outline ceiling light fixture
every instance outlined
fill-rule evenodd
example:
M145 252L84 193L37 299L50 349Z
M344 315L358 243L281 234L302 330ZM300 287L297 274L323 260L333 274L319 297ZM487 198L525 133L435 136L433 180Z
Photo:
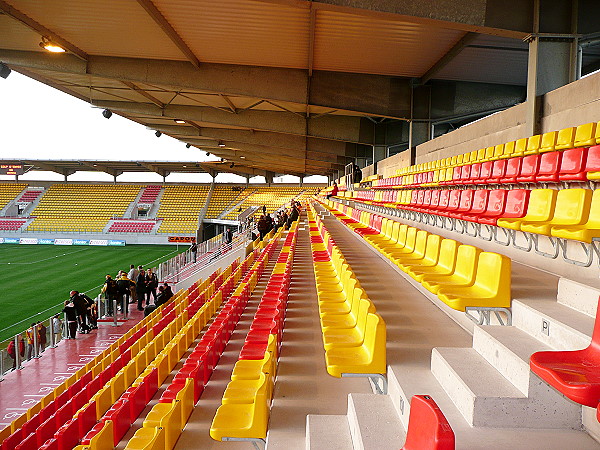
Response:
M223 141L219 141L218 143L218 147L222 148L226 146L224 142Z
M187 168L187 165L183 165L183 168Z
M161 136L162 135L161 131L156 131L155 134L157 138Z
M186 123L185 120L179 119L174 119L174 122L178 124L184 124Z
M104 109L102 112L103 117L107 119L110 119L112 115L112 111L108 109Z
M210 152L206 152L206 156L210 156Z
M246 159L246 157L242 155L242 156L239 157L242 159Z
M66 50L60 46L52 42L49 37L42 36L40 44L39 43L40 47L50 52L55 53L64 53Z
M10 75L11 71L11 69L5 64L1 62L0 63L0 77L4 78L5 79Z
M236 163L232 162L229 167L232 168L233 168L235 164Z

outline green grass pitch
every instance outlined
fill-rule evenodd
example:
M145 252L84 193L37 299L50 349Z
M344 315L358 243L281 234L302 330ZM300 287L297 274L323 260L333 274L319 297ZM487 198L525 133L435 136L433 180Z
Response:
M107 273L114 277L119 270L129 270L130 264L141 265L145 267L156 267L159 263L176 255L178 251L176 246L159 245L130 245L121 247L71 246L1 244L0 249L0 333L0 342L25 329L34 321L42 320L61 310L71 290L77 290L95 298L99 293ZM179 252L186 250L188 246L179 246Z

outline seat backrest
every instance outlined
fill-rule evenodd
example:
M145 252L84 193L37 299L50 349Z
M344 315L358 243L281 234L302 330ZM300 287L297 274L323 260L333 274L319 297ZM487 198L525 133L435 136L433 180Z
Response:
M475 278L478 257L481 252L479 248L469 245L463 245L458 246L456 264L453 275L465 283L460 284L470 284L474 282Z
M537 221L535 222L548 221L552 216L556 201L557 191L553 189L535 189L531 191L527 212L524 218L525 221Z
M474 191L471 209L470 210L471 213L480 213L485 212L488 200L488 196L490 191L486 189L482 189Z
M431 190L426 190L424 194L423 202L422 204L426 206L430 205L431 202L432 192Z
M527 146L525 151L525 155L538 153L541 143L541 135L533 135L527 139Z
M515 146L513 152L513 156L522 156L524 155L527 148L527 144L528 140L527 138L522 138L515 141Z
M545 153L540 156L540 159L538 172L538 176L549 176L558 175L559 168L561 164L561 160L565 152L553 151L551 152Z
M563 175L572 174L576 174L582 172L584 168L587 157L588 152L588 148L584 147L582 148L578 148L568 149L562 152L562 156L560 164L560 174Z
M554 211L554 215L551 221L552 225L579 225L587 221L590 210L592 195L591 189L563 189L558 192Z
M511 260L506 256L491 252L481 252L478 257L476 279L475 284L489 292L492 295L497 295L502 288L506 292L510 292L511 278ZM504 307L508 305L504 304L502 305L497 305L497 307Z
M424 259L430 261L437 262L439 257L440 249L440 245L442 240L441 236L434 234L429 234L427 237L426 249L425 250Z
M429 233L424 230L419 230L416 237L413 255L416 257L422 257L425 253L426 246Z
M416 242L416 238L418 229L414 227L409 227L406 234L406 238L404 242L404 248L411 251L414 250Z
M493 162L493 167L491 177L494 180L498 180L504 176L505 174L507 164L507 160L505 159L500 159Z
M514 189L507 192L506 201L505 211L502 217L507 218L519 218L525 216L529 203L529 199L531 191L524 189Z
M414 395L411 400L409 420L405 444L401 450L455 450L455 435L449 423L433 399L427 395Z
M575 134L574 143L574 147L582 147L595 145L596 122L577 126Z
M496 147L490 146L492 147L487 147L485 150L485 160L488 161L492 159L494 154L494 148Z
M448 205L446 209L452 211L456 210L459 206L460 202L461 191L459 190L451 190L449 198Z
M482 163L477 162L479 163L473 163L471 170L471 179L474 180L478 179L480 176Z
M516 143L515 141L511 141L509 142L504 144L504 149L503 151L502 158L507 158L512 157L515 149L515 145Z
M494 151L493 158L496 159L502 157L504 150L504 144L499 144L494 147Z
M442 239L440 246L440 253L438 262L438 266L443 269L448 270L453 270L455 266L456 262L458 248L460 245L458 242L452 239Z
M600 145L596 145L589 148L586 162L585 167L585 172L591 172L600 171Z
M445 189L440 192L440 196L438 204L438 209L443 209L447 208L451 191L446 189Z
M460 196L459 205L457 211L465 212L470 210L472 206L474 194L475 190L469 189L460 191Z
M396 239L392 242L395 244L400 245L398 246L403 246L406 239L406 234L407 236L409 226L405 224L400 224L396 237Z
M491 176L494 162L492 161L487 161L482 163L480 171L479 179L486 180Z
M438 189L433 189L435 190L432 190L430 206L437 207L439 203L440 195L441 191Z
M594 229L600 229L600 190L596 189L598 190L594 190L592 197L589 214L587 223L587 227Z
M512 158L508 160L505 172L505 178L514 179L518 176L520 172L521 164L523 157L515 157L517 158Z
M576 127L570 127L559 130L557 135L555 149L558 150L571 149L574 145L576 131Z
M556 145L558 133L557 131L551 131L543 134L541 138L539 149L540 153L552 151L554 150Z
M539 166L540 155L534 154L523 157L520 170L519 177L534 177L537 173Z
M509 191L503 189L490 190L486 207L486 213L489 215L497 216L501 215L504 211L506 202L507 192Z
M472 165L468 164L469 165L462 166L461 176L460 179L464 181L465 180L469 180L471 177L471 173Z
M483 162L483 161L485 157L485 148L482 148L477 151L477 161Z

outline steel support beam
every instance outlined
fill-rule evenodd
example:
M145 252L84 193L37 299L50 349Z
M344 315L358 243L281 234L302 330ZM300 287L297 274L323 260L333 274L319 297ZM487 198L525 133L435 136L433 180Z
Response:
M424 84L433 78L457 56L463 49L474 41L478 35L477 33L467 32L445 55L441 58L420 78L419 83Z

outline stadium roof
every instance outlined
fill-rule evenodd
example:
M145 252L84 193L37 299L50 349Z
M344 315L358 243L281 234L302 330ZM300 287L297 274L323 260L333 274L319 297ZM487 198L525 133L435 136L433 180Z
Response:
M185 162L177 161L118 161L96 160L38 160L26 159L22 160L8 159L0 159L0 165L23 165L26 172L30 170L51 171L65 176L69 176L79 171L94 171L106 173L114 177L118 176L125 172L140 172L144 173L153 172L165 177L172 173L207 173L214 177L219 173L224 172L247 176L263 175L264 171L250 167L235 165L231 168L231 162L211 161L198 162L194 161Z
M374 125L385 121L411 119L411 86L435 79L520 87L526 85L527 45L523 40L531 31L533 2L511 2L510 9L500 0L385 1L365 0L131 0L41 1L29 0L0 0L0 60L19 72L93 104L123 116L253 170L281 173L325 174L342 167L358 150L374 143ZM64 54L52 54L40 48L42 36L67 50ZM591 65L600 57L584 54Z

